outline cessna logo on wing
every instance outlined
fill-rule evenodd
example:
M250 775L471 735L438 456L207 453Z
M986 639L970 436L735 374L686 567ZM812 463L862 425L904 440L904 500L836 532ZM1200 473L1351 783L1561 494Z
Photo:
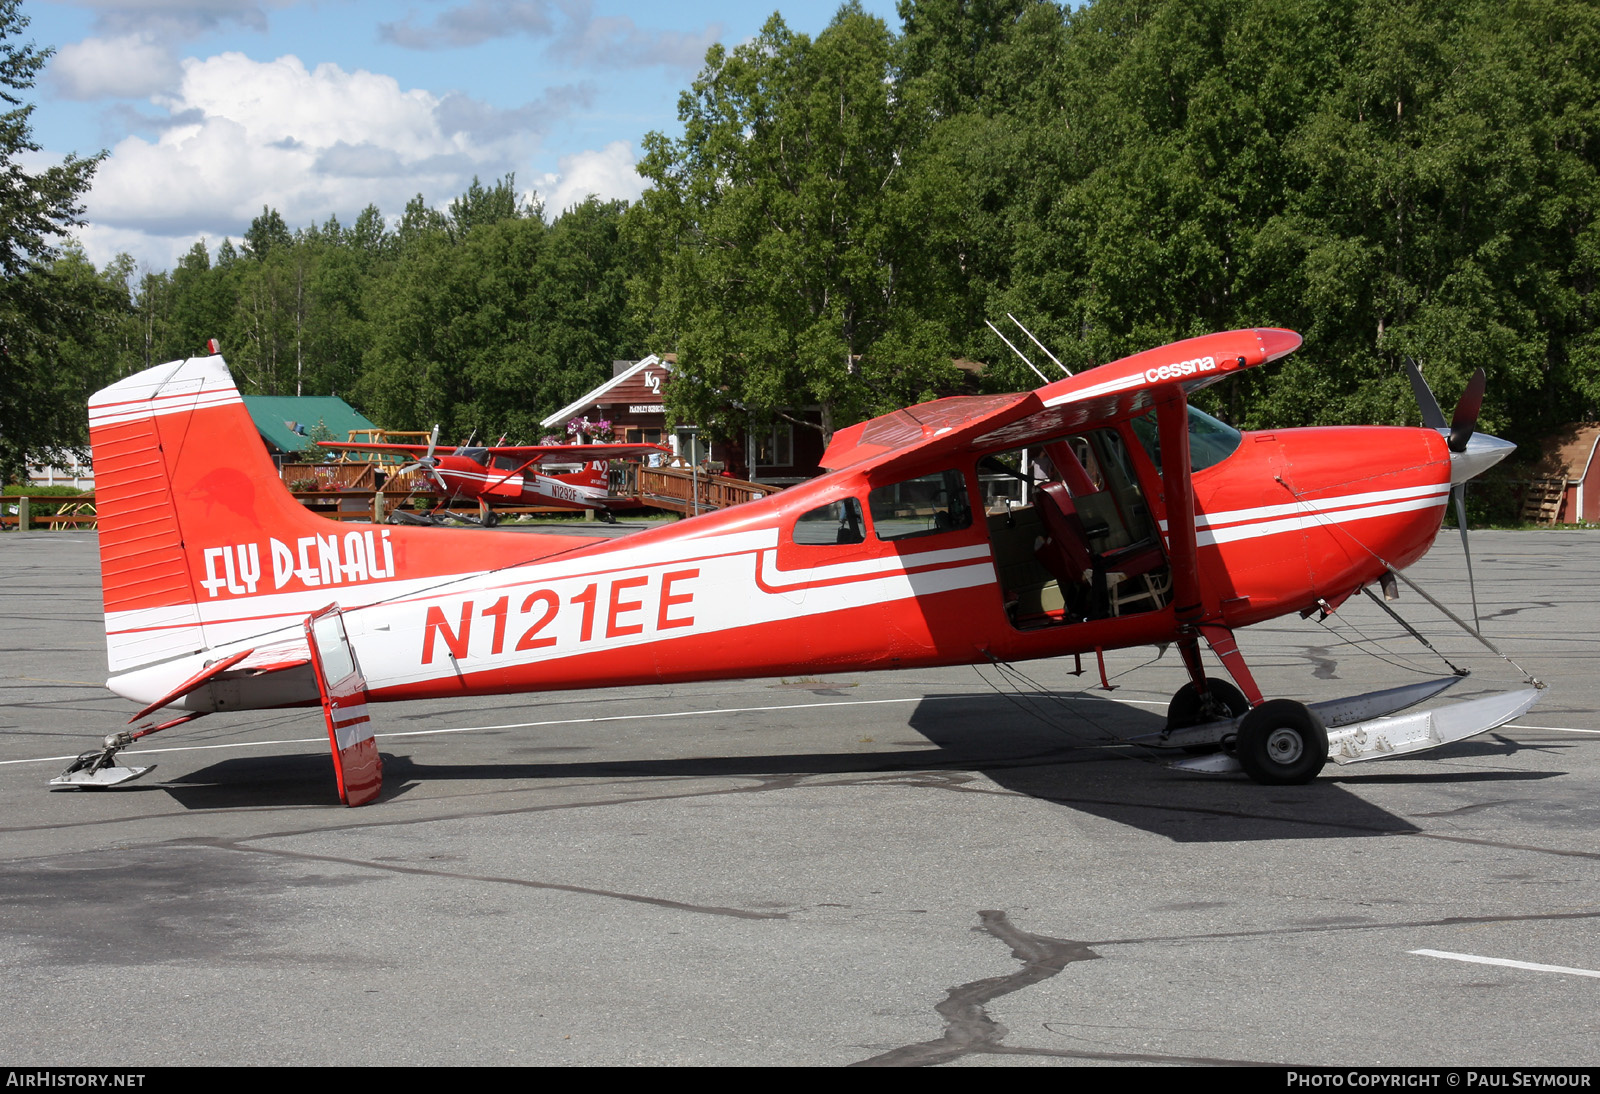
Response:
M1147 369L1144 374L1146 381L1152 383L1164 380L1186 377L1201 372L1213 371L1216 367L1216 361L1211 355Z
M389 530L300 537L292 545L270 537L264 551L270 563L274 590L282 589L293 579L306 588L390 578L396 573ZM254 594L263 577L263 545L254 542L204 549L205 578L199 583L213 599L225 588L231 594Z

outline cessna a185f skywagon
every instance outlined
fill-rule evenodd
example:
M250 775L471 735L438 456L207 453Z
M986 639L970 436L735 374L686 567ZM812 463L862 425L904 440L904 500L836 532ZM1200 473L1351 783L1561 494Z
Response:
M325 713L341 797L352 806L379 796L382 767L368 716L369 702L726 678L1015 661L1150 644L1176 643L1191 679L1172 699L1167 729L1144 740L1203 770L1243 770L1260 783L1305 783L1330 759L1346 762L1414 751L1502 725L1533 703L1533 689L1397 716L1453 679L1313 706L1263 696L1232 636L1238 628L1295 612L1332 611L1353 593L1418 560L1433 542L1453 487L1504 457L1511 445L1475 431L1471 389L1451 430L1433 404L1430 428L1340 427L1241 433L1187 406L1190 392L1292 353L1302 340L1286 329L1223 332L1151 350L1018 394L943 398L838 431L822 462L828 474L764 499L614 540L490 531L339 525L304 510L283 488L263 450L239 443L253 428L222 358L212 355L151 368L99 392L90 402L111 689L143 706L129 723L172 707L168 720L112 735L55 781L62 785L111 785L144 772L114 759L132 741L214 711L319 704ZM1221 661L1233 682L1204 675L1202 644ZM986 506L982 488L1010 482L1015 496Z

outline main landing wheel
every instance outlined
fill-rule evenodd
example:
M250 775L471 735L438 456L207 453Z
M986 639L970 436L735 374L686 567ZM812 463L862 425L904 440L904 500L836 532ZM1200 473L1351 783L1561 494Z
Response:
M1213 678L1206 678L1207 695L1202 698L1191 680L1175 693L1169 705L1166 724L1169 730L1183 728L1219 720L1229 720L1242 716L1250 710L1249 702L1238 688L1230 682Z
M1316 777L1326 762L1328 754L1328 742L1326 730L1320 718L1303 704L1287 699L1269 700L1250 711L1241 722L1235 746L1235 755L1249 776L1256 782L1267 785L1295 785L1308 783Z
M1214 721L1231 720L1247 713L1250 709L1249 702L1240 690L1230 682L1213 678L1206 678L1207 695L1202 697L1191 680L1176 692L1169 704L1167 719L1167 730L1181 729ZM1181 746L1186 753L1201 755L1216 752L1221 746L1214 744L1196 744Z

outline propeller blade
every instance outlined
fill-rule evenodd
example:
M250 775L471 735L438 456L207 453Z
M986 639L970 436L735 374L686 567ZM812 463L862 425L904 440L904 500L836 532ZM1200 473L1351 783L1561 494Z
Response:
M1456 406L1453 419L1447 424L1437 401L1428 387L1415 361L1407 355L1405 359L1409 378L1426 427L1441 430L1450 429L1447 445L1452 455L1452 475L1454 479L1457 463L1456 456L1465 452L1473 439L1486 387L1486 375L1483 368L1476 369ZM1453 486L1451 493L1463 547L1473 608L1474 627L1481 629L1468 535L1466 506L1464 496L1466 479L1482 467L1468 473L1464 472L1460 482ZM1491 442L1501 450L1513 447L1492 437L1480 437L1480 443ZM1501 457L1497 456L1482 465L1486 468Z
M1435 429L1442 429L1448 426L1439 404L1421 374L1420 369L1413 359L1407 355L1405 360L1414 395L1420 407L1424 426Z
M1473 374L1456 407L1450 426L1451 431L1448 443L1450 451L1457 453L1464 452L1476 427L1486 387L1486 373L1480 366Z
M430 440L426 454L422 462L431 467L435 448L438 440L440 429L439 424L436 423L431 433Z
M1468 534L1466 508L1464 499L1465 483L1452 487L1451 494L1453 500L1465 558L1473 609L1473 626L1481 632L1481 626L1470 551L1468 543Z

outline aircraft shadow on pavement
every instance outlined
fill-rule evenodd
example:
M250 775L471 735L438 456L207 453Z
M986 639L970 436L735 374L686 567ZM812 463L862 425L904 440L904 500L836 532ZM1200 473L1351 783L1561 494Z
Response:
M847 776L878 780L889 774L940 771L978 772L1005 789L1182 842L1332 838L1416 832L1416 825L1362 799L1345 787L1358 781L1467 783L1545 777L1543 773L1465 771L1383 772L1364 768L1358 777L1330 767L1310 785L1262 787L1242 776L1197 775L1166 769L1168 755L1118 742L1162 728L1165 716L1088 695L1031 693L1019 696L932 695L916 705L907 723L907 738L855 751L689 755L704 742L684 739L685 755L630 758L619 754L627 746L592 737L583 745L567 745L513 732L500 735L503 759L474 763L433 763L383 749L386 802L430 781L506 782L527 780ZM324 753L280 756L233 757L172 780L163 788L186 809L317 806L337 803L330 760ZM1450 754L1506 754L1506 743L1478 740L1451 746ZM517 759L530 753L549 759Z

